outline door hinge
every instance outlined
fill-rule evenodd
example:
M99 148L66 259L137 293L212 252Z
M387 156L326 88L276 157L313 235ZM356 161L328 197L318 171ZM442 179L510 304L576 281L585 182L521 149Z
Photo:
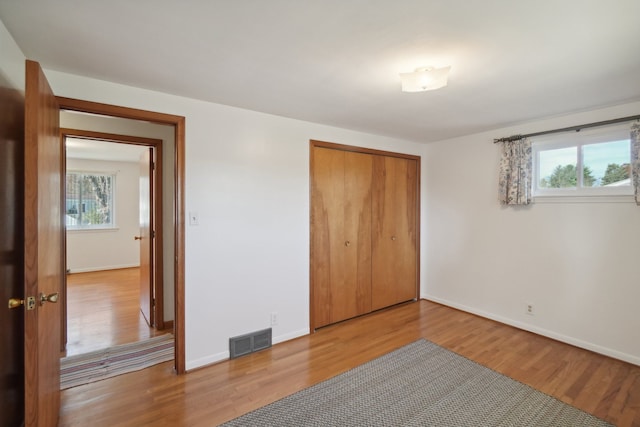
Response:
M151 165L151 169L154 170L155 170L155 162L151 162L150 165Z
M155 307L156 303L156 301L154 297L152 300L152 306Z
M151 232L151 238L155 238L156 237L155 234L155 230L154 230L152 231Z

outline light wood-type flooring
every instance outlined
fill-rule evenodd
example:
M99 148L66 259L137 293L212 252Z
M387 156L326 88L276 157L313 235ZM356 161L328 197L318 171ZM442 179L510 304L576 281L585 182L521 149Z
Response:
M67 275L67 301L68 305L67 322L67 339L66 356L86 353L120 344L137 342L169 331L158 331L148 326L139 309L140 281L139 268L122 269L70 274Z
M619 426L640 426L640 367L616 360L434 303L422 300L388 309L321 329L316 333L276 345L270 349L196 370L181 376L174 375L171 361L145 370L62 391L61 426L213 426L341 373L420 338L426 338L442 346Z

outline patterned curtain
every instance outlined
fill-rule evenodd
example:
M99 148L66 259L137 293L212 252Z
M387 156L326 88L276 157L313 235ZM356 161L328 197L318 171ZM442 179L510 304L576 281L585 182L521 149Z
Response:
M513 141L502 141L502 152L500 164L499 181L499 195L500 203L506 205L527 205L531 203L532 180L532 157L531 142L525 138Z
M630 138L631 142L631 170L632 182L634 189L635 198L636 204L640 205L640 121L634 121L631 126Z

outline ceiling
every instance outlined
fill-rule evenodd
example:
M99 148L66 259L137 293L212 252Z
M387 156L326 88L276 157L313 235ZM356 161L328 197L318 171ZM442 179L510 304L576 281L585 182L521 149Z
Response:
M69 158L107 161L140 162L141 154L148 148L142 146L127 144L71 137L66 137L66 157Z
M640 0L481 0L188 0L117 0L103 1L63 0L0 0L0 18L27 57L38 61L45 68L282 116L420 142L430 142L559 115L640 100ZM422 66L452 66L448 86L432 92L401 93L399 74Z

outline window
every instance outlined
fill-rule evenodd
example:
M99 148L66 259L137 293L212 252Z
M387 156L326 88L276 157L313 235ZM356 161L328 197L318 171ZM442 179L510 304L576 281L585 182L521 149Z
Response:
M629 195L633 194L630 178L630 164L631 150L628 124L624 124L576 132L572 134L560 133L532 139L534 169L533 196L568 196Z
M115 175L111 174L84 172L68 172L66 176L66 224L68 229L114 228L115 224L113 207Z

